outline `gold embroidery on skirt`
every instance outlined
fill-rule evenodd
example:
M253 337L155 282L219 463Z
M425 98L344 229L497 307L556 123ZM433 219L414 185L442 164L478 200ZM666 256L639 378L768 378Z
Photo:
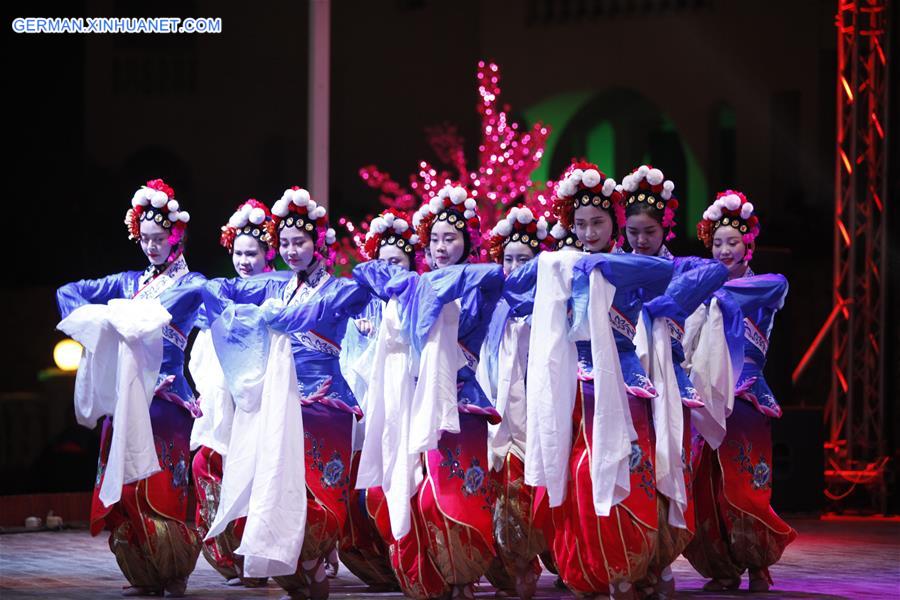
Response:
M336 524L333 529L335 533L326 537L328 521L336 518L333 513L325 508L325 519L310 523L308 519L296 572L290 575L273 577L274 581L281 587L289 592L307 588L310 583L301 563L313 560L322 561L331 551L337 542L338 532ZM310 493L308 500L309 504L316 503L323 507Z
M228 524L224 532L211 540L216 548L215 552L206 542L201 545L202 554L209 564L226 579L230 579L241 576L240 557L234 553L240 543L234 532L234 522ZM214 480L205 478L198 478L198 482L203 490L203 494L198 494L201 516L204 523L209 524L213 522L218 508L220 491L220 484ZM219 564L216 553L220 556L231 557L234 561L234 567ZM206 526L198 524L198 531L201 539L205 538L208 531Z
M472 539L484 539L477 530L452 519L441 510L434 483L430 475L426 475L425 485L430 485L434 500L434 504L441 516L443 527L430 521L425 523L429 540L428 552L438 570L446 582L452 585L463 585L475 582L486 572L494 557L490 552L482 554Z
M121 570L132 586L161 589L171 581L187 578L193 570L200 551L200 541L195 532L182 523L153 515L142 515L147 541L138 543L130 521L126 521L112 531L109 540L110 549L115 556Z
M659 493L657 496L658 522L656 550L651 560L648 571L648 578L638 587L654 587L662 570L671 565L689 544L693 536L689 530L671 525L668 521L669 499Z

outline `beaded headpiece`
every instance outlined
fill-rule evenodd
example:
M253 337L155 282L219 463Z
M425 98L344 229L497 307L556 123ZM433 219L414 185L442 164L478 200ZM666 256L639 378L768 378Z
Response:
M315 245L315 258L324 261L328 264L332 264L335 256L336 236L335 230L329 227L325 208L319 205L311 198L308 191L297 186L285 190L281 199L275 202L272 208L273 219L276 230L276 235L280 237L281 231L288 227L294 227L305 232L312 238Z
M754 206L741 192L729 190L718 193L715 201L704 211L702 219L697 226L697 235L707 248L711 248L716 230L720 227L731 227L741 234L743 242L748 246L745 261L751 260L753 250L752 246L760 231L759 219L754 213Z

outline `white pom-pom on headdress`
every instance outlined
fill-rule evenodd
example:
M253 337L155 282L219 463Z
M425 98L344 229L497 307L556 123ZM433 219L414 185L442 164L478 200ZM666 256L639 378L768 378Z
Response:
M658 185L663 182L664 176L661 170L656 168L652 168L647 172L646 177L647 182L652 186Z
M441 198L440 193L437 197L433 197L429 202L429 205L433 212L435 212L441 208L443 208L443 199L447 197L446 195Z
M469 219L473 219L476 215L475 211L474 211L470 209L466 209L463 214L464 218Z
M476 202L474 198L467 198L465 201L464 205L466 209L475 210L476 206Z
M567 179L559 184L557 192L559 196L565 198L573 196L577 190L577 187Z
M670 193L674 191L674 187L675 187L674 183L670 180L666 180L663 184L663 190L669 191Z
M723 198L725 207L730 210L734 211L739 209L741 205L741 200L737 195L733 194L729 194Z
M242 213L238 211L231 216L228 221L228 225L236 229L242 227L245 223L242 218Z
M523 207L518 211L517 219L520 224L527 224L534 220L533 212L527 207Z
M543 240L547 237L548 231L548 224L544 216L540 216L537 221L537 225L536 234L539 240Z
M465 202L467 197L465 189L459 186L454 186L450 192L450 197L453 204L460 204Z
M151 197L151 205L155 208L161 208L167 204L168 200L168 196L164 192L160 191L155 191Z
M336 243L336 231L332 228L327 228L325 235L325 243L329 245Z
M266 216L264 210L258 207L252 209L250 213L248 218L249 222L255 225L261 225L265 220Z
M632 174L623 178L622 185L624 191L629 192L633 192L638 188L639 178Z
M445 186L438 192L437 197L443 200L444 199L448 198L450 195L450 189L452 189L448 186Z
M372 231L378 234L381 234L385 232L387 228L385 221L382 217L377 217L372 220L370 227Z
M280 218L286 217L289 212L289 200L282 198L274 203L272 209L272 213Z
M501 219L495 226L493 230L494 234L502 237L506 237L510 235L512 231L512 226L510 222L505 219Z
M647 174L650 170L648 166L644 165L641 165L637 170L636 174L637 174L639 180L642 179L646 178Z
M308 205L311 201L310 196L308 191L302 188L295 190L290 190L290 198L293 203L298 206L303 207Z
M177 200L171 199L167 204L167 210L170 212L174 212L179 210L179 204Z
M612 195L616 188L616 184L615 180L611 178L607 178L603 183L602 191L601 192L604 196L608 197Z
M552 235L554 239L561 240L565 238L568 233L568 231L558 222L554 224L552 228L551 227L550 235Z
M601 183L601 178L600 174L597 170L593 169L589 169L584 172L582 178L582 182L586 187L591 188L595 187Z
M190 214L186 211L182 211L178 213L178 220L186 224L190 221Z
M741 206L741 210L740 214L742 219L746 220L750 218L753 213L754 207L751 202L746 202Z
M409 229L409 225L405 219L401 218L396 218L393 222L393 228L396 233L401 234Z
M396 217L393 213L388 212L383 215L383 219L387 226L392 226L393 223Z
M722 216L722 211L720 207L715 205L715 204L708 209L709 215L709 220L715 221L719 220Z

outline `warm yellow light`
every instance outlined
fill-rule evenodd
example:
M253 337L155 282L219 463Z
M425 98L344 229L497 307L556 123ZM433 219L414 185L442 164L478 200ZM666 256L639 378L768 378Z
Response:
M71 339L64 339L56 344L53 351L53 358L55 363L58 368L64 371L73 371L77 370L82 354L82 345L76 341Z

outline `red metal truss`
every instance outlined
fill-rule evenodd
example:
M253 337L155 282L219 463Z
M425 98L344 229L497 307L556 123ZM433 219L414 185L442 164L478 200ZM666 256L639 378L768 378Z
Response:
M864 471L873 464L884 465L885 445L884 329L887 255L886 251L888 72L889 0L838 0L837 131L835 163L835 215L833 303L842 316L834 321L832 348L832 387L825 414L829 435L829 460L841 469L830 469L828 474ZM881 476L865 480L876 508L883 512L886 500L885 479ZM829 498L846 497L834 491L847 484L847 478L825 477L831 489L826 491Z

